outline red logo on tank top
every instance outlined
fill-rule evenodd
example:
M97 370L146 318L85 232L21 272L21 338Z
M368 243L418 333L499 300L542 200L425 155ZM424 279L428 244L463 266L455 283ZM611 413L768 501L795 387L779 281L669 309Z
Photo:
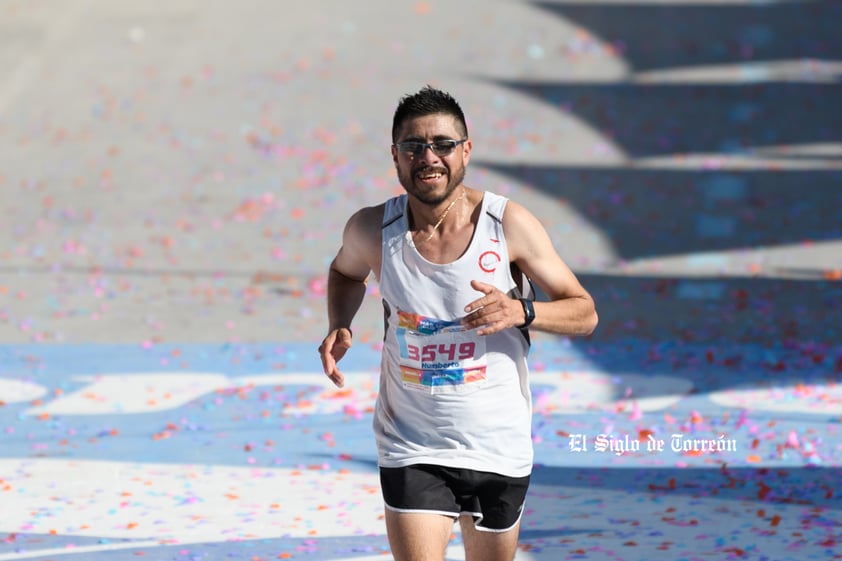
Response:
M479 256L478 263L481 270L487 273L493 273L497 269L496 265L502 260L500 255L493 251L486 251Z

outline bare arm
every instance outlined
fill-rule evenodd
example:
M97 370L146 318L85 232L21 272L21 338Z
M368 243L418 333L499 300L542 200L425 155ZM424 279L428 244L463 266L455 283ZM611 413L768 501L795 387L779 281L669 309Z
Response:
M534 303L535 319L529 328L563 335L589 335L596 327L598 320L593 299L555 250L545 228L536 217L519 204L508 201L503 221L510 258L548 297L550 301ZM525 316L521 303L488 284L472 281L472 286L484 295L468 305L466 323L470 327L486 326L478 333L487 334L524 324Z
M379 239L382 216L382 207L361 209L350 218L344 229L342 246L330 266L328 274L327 295L328 334L319 347L319 351L325 373L337 386L342 387L344 383L344 377L336 363L343 357L352 344L351 324L363 301L369 277L373 269L379 273L380 247Z

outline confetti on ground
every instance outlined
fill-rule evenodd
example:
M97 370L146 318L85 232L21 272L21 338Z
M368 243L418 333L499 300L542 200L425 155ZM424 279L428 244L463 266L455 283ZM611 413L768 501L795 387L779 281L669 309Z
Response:
M388 560L371 427L382 338L382 309L377 283L370 281L345 366L349 384L339 391L322 376L316 348L325 331L326 272L352 211L400 193L389 150L390 115L398 98L428 82L454 92L468 113L473 149L467 184L505 194L533 211L597 302L601 323L593 338L569 340L534 333L532 360L536 469L524 519L518 561L573 559L840 559L842 482L841 192L842 146L840 3L836 2L610 2L496 3L493 10L439 1L346 3L297 8L176 2L165 8L94 0L83 3L5 3L0 16L0 172L0 363L0 560L279 559ZM448 561L464 558L458 531L448 549Z

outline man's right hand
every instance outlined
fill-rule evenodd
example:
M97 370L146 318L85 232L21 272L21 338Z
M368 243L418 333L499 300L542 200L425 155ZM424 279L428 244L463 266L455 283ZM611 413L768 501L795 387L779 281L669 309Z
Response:
M342 327L331 331L323 341L318 350L321 358L324 372L336 386L340 388L344 386L344 376L338 368L337 363L345 354L352 345L352 334L350 329Z

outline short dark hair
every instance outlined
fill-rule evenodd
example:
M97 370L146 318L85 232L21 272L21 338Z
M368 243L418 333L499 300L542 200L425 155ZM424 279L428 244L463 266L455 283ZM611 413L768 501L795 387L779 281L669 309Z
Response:
M405 121L413 118L436 114L444 114L453 116L462 130L460 131L465 139L468 135L467 126L464 114L459 104L452 95L428 85L413 94L409 94L402 97L394 113L392 131L392 140L396 143L398 131Z

